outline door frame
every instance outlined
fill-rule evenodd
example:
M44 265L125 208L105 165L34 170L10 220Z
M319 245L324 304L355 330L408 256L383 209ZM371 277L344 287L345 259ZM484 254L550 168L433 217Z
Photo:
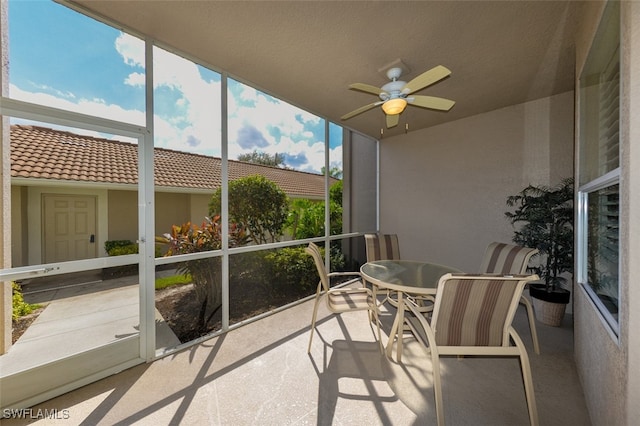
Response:
M106 133L136 139L138 144L138 224L139 254L113 257L103 257L75 261L45 264L41 261L31 262L28 266L0 269L0 284L7 286L14 280L49 275L54 275L138 263L139 267L139 313L140 327L139 334L120 341L50 362L44 365L0 378L0 386L4 391L0 396L0 408L23 408L28 407L146 361L155 360L154 251L153 134L144 127L28 103L0 97L0 115L4 116L41 122L53 126L57 125ZM39 206L29 206L29 211L40 217L42 213L41 196L29 198ZM42 220L28 218L31 223L39 224L40 232L32 232L39 241L42 234ZM11 322L3 318L0 324L10 334ZM42 188L30 187L30 193L42 192ZM106 205L106 188L102 206L98 203L98 211ZM8 125L10 120L4 119L2 125ZM97 231L104 237L108 233Z

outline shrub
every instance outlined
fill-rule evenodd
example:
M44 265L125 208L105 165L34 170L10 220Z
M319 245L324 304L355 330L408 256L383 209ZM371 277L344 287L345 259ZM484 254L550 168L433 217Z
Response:
M220 265L221 259L218 257L186 261L178 269L179 273L188 274L192 277L197 298L201 307L198 316L200 329L205 330L207 324L217 310L221 305L221 270ZM222 229L219 215L212 219L207 217L201 226L188 222L181 225L173 225L170 233L156 239L156 241L165 244L169 247L166 256L216 250L222 249ZM229 231L229 247L245 245L248 239L244 229L232 224ZM207 318L207 311L213 309Z
M21 317L27 315L31 313L35 310L41 307L40 305L26 303L24 300L21 287L16 283L12 281L12 320L16 320Z
M267 253L264 260L267 260L270 279L269 280L274 290L282 293L292 291L303 292L315 289L319 279L318 274L313 259L305 252L303 247L297 247L293 248L285 248Z
M112 248L107 252L109 256L117 256L122 255L137 254L139 250L137 244L130 244L128 245L116 246Z
M286 194L278 185L261 175L254 175L229 182L228 204L230 222L239 224L245 229L250 239L256 244L261 244L278 241L282 235L287 220L289 207ZM212 216L221 214L221 189L218 189L213 195L209 205L209 214Z
M136 246L135 243L130 240L111 240L105 242L105 251L110 255L115 255L111 253L115 249L117 249L123 247L132 246Z
M306 293L314 291L318 285L319 279L318 273L313 258L306 253L304 247L294 247L292 248L285 248L268 253L265 258L268 262L270 275L269 279L275 291L285 292ZM344 270L345 262L344 257L340 251L332 247L330 250L330 260L331 266L334 271ZM325 249L321 247L321 254L325 255Z

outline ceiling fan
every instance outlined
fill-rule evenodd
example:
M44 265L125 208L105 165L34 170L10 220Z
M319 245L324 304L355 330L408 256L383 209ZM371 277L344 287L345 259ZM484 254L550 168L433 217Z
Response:
M341 120L346 120L369 110L382 104L382 110L386 113L387 129L398 125L400 115L404 110L407 104L424 108L444 111L448 111L454 106L455 101L437 97L418 95L411 95L414 93L436 83L450 75L451 71L443 66L439 65L419 75L407 83L399 79L402 73L402 68L396 67L390 68L386 74L391 81L379 88L372 85L360 83L351 84L348 88L379 96L380 100L364 106L342 116Z

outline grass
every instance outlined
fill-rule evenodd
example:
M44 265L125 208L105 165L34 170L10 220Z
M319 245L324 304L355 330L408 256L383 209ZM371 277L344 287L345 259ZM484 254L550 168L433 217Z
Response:
M171 276L158 278L155 281L155 289L160 290L171 286L178 285L191 284L192 280L190 275L175 275Z

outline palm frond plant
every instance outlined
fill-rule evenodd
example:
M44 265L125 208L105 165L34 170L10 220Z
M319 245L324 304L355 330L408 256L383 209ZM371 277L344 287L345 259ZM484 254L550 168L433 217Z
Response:
M516 210L504 213L514 227L521 225L515 230L513 241L517 244L524 246L538 249L539 253L536 258L541 262L532 268L544 280L546 292L553 292L561 288L566 281L565 272L573 274L573 225L574 211L573 207L574 187L573 178L566 178L554 186L539 186L529 185L520 192L507 198L507 205Z
M574 194L573 189L574 182L572 178L567 178L554 186L539 186L529 185L517 194L507 198L507 205L516 209L505 214L515 229L513 240L516 244L538 249L539 253L534 257L539 263L531 268L541 277L543 283L529 285L529 291L538 320L547 325L561 326L566 307L570 300L570 290L562 287L567 281L565 272L573 274L573 220L574 216L573 203Z

